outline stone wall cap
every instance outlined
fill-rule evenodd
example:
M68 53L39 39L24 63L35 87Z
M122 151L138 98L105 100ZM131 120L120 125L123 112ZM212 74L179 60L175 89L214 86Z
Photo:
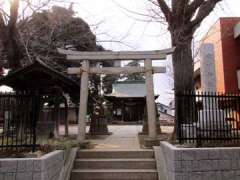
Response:
M217 150L215 149L220 150L240 150L240 147L209 147L193 148L195 147L191 148L185 147L187 148L181 147L177 147L173 144L170 143L166 141L161 141L160 144L160 146L164 146L173 150L179 151L177 150L183 151L198 150Z
M0 158L0 162L5 161L25 161L34 160L32 161L37 160L43 160L55 155L61 153L63 153L63 150L56 150L54 151L53 151L44 155L40 157L34 158Z

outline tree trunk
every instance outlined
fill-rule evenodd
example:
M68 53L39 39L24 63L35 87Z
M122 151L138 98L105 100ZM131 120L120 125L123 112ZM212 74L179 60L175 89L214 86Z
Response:
M20 47L18 43L17 33L13 31L13 32L10 31L8 35L8 41L6 47L7 54L7 58L9 63L9 68L12 68L10 69L15 70L21 67L21 65L20 61L23 56L21 52Z
M2 39L2 43L4 48L5 53L6 51L6 55L8 62L8 68L15 70L21 67L21 63L20 61L23 56L23 54L21 51L21 49L19 43L19 39L17 33L16 27L11 27L13 29L10 29L10 27L8 27L7 27L5 32L3 36L2 34L0 37Z
M0 38L2 41L4 50L6 54L8 62L8 67L13 70L15 70L21 67L21 63L20 61L23 56L21 49L18 31L17 27L17 23L19 6L19 0L13 0L12 2L11 0L9 19L7 23L4 22L4 19L2 13L0 13Z
M192 34L187 35L183 36L179 35L181 33L173 32L172 35L172 46L176 48L174 52L172 57L173 59L174 81L175 101L175 123L173 136L173 140L175 140L176 136L180 137L180 127L181 123L187 122L191 122L193 121L192 117L192 113L195 108L193 107L189 107L188 111L183 111L181 110L183 106L176 95L177 94L185 91L190 92L194 91L194 63L192 55ZM187 112L188 113L183 113L183 112Z
M191 45L192 41L188 41L181 44L173 44L176 48L173 54L173 59L174 79L174 86L175 92L188 91L193 91L194 89L194 81L193 77L194 69L194 65L192 55Z

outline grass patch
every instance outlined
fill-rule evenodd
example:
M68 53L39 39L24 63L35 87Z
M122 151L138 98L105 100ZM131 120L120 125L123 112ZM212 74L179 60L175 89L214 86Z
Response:
M58 138L38 137L37 140L37 144L39 145L33 153L31 148L17 148L19 149L13 148L7 148L0 151L0 158L37 158L56 150L62 150L64 151L66 156L68 156L69 153L72 147L78 147L81 149L90 149L94 148L94 143L93 145L90 141L86 141L82 143L77 142L76 138L75 136L71 136L67 137L62 136ZM67 159L68 157L64 157Z

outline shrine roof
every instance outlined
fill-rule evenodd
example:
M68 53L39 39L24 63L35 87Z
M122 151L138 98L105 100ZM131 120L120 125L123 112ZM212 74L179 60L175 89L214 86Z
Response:
M138 81L128 80L126 81L118 81L113 84L113 89L111 94L106 94L103 96L108 97L125 98L145 98L146 96L146 88L145 81L137 80Z
M10 73L2 78L0 78L0 85L6 85L11 87L16 90L37 90L42 93L47 93L51 92L51 88L55 86L61 87L66 93L70 93L72 94L76 92L78 93L79 91L79 83L60 72L54 69L45 63L40 60L36 60L31 64L26 66L15 71Z

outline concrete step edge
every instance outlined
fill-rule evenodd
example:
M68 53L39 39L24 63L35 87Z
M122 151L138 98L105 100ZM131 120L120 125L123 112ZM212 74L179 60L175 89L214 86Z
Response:
M154 157L154 152L152 151L79 151L77 154L77 158L84 158L84 156L88 156L86 158L93 156L95 156L91 158L101 158L102 155L105 158L109 157L114 158L114 156L119 156L124 158L125 157L131 158L132 155L135 159L137 157L142 158L147 158L145 157L152 158Z
M98 161L102 162L100 161L109 162L114 162L114 161L118 162L118 161L122 162L122 161L126 162L130 161L130 162L134 161L133 162L137 161L135 162L153 162L157 161L153 158L142 158L144 159L140 158L142 159L138 158L78 158L74 160L76 161L74 162L100 162Z
M77 151L79 152L155 152L151 149L83 149L81 150L81 149Z
M155 169L74 169L73 168L72 173L80 173L82 172L86 173L87 172L92 173L96 172L100 173L98 172L105 173L157 173L157 170Z

